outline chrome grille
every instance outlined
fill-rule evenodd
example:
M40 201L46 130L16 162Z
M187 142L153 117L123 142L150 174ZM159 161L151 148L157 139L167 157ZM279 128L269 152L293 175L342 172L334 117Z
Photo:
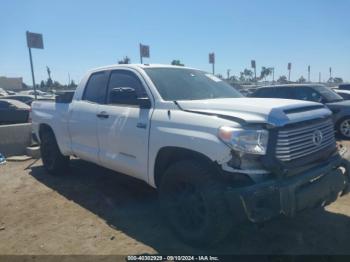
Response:
M307 126L291 128L287 130L279 131L278 134L276 148L276 157L283 161L290 161L316 153L318 153L324 149L336 146L333 123L329 118L328 120L321 122L308 125ZM322 137L320 140L320 133Z

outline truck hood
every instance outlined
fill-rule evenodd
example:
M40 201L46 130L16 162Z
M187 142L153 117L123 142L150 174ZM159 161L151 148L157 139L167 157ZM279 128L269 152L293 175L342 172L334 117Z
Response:
M312 102L296 100L284 99L258 98L225 98L223 99L195 100L187 101L177 101L178 104L183 110L202 114L215 115L219 117L229 118L246 123L263 123L275 126L283 126L287 124L314 119L319 118L325 118L331 116L331 111L321 104Z

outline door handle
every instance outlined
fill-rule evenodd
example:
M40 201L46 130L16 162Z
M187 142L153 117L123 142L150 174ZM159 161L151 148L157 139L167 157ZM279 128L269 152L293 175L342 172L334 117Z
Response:
M137 123L136 127L139 128L147 129L145 128L147 128L147 124L145 123L139 123L141 122Z
M96 115L98 118L102 118L106 119L110 117L109 116L105 111L103 111Z

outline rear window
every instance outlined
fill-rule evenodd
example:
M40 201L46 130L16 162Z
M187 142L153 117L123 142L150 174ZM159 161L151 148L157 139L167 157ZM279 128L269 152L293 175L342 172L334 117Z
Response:
M101 104L105 102L107 83L107 72L99 72L91 75L89 79L84 92L83 99L84 100L96 103Z

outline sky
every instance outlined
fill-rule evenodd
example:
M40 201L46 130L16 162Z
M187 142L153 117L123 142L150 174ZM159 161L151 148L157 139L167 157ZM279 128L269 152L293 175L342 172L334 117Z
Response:
M225 0L146 0L59 0L55 1L39 0L0 0L0 76L23 77L25 83L32 84L28 51L25 38L25 31L42 33L44 38L44 50L32 49L36 82L47 79L46 65L50 67L53 79L65 84L70 77L78 83L87 70L105 65L114 64L125 56L130 57L132 63L139 63L139 42L150 46L150 58L145 58L143 63L160 63L169 64L174 58L189 66L211 72L211 66L208 62L208 52L215 52L216 58L215 72L226 76L227 69L231 69L231 75L237 75L246 68L250 68L250 61L255 58L259 72L262 66L275 67L275 77L288 74L287 67L288 62L292 63L291 81L303 76L307 79L307 67L311 64L311 80L318 81L319 71L323 80L329 79L329 68L332 67L334 77L340 77L350 82L350 0L251 0L247 1Z

